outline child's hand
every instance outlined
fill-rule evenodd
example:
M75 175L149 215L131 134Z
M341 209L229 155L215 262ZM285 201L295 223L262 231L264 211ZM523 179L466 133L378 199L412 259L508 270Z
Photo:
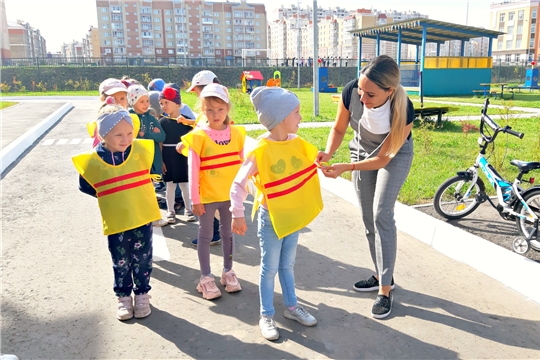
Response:
M182 154L182 150L183 150L185 146L184 145L182 142L179 142L176 146L176 151L180 154Z
M178 123L186 124L186 121L185 116L184 118L181 114L176 120L177 120L177 124Z
M194 204L192 207L192 211L195 215L199 217L205 214L205 208L203 204Z
M162 166L162 173L165 174L166 174L167 170L165 163L163 163Z
M155 133L160 133L161 132L159 128L156 127L151 131Z
M144 137L145 133L142 131L139 132L139 137Z
M232 229L235 234L238 234L244 236L247 229L246 223L244 217L240 218L233 218L232 221Z

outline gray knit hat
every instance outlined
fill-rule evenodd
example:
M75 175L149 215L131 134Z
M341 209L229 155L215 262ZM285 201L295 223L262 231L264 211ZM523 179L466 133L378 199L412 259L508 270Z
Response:
M269 130L271 130L282 122L300 103L299 99L293 92L277 87L271 87L261 86L254 89L251 94L250 99L254 106L258 117L259 122Z
M109 112L100 114L96 122L97 122L98 132L99 136L103 139L121 120L126 120L133 128L133 121L131 117L129 112L123 109L115 112Z

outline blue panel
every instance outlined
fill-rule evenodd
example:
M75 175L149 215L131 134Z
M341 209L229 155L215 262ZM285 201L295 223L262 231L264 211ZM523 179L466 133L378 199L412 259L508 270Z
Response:
M460 95L473 95L472 91L482 89L479 83L491 83L491 68L457 69L425 69L423 72L423 90L425 96L437 96Z

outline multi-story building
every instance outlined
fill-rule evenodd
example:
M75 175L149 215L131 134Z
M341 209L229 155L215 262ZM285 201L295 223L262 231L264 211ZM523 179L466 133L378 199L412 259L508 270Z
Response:
M83 56L87 58L100 58L100 46L99 29L95 27L91 26L90 27L86 35L82 41L83 49Z
M154 56L157 62L179 62L189 57L191 64L202 64L202 61L214 61L218 63L229 63L233 60L243 58L246 54L257 59L267 59L267 25L265 4L249 4L244 0L237 2L212 2L201 0L178 0L158 1L136 0L96 0L101 53L101 57L116 56L136 57L141 56Z
M11 58L41 58L46 56L46 40L42 37L39 29L35 29L28 23L18 19L16 23L7 21L7 27L11 52Z
M523 0L519 1L506 1L490 5L490 29L506 33L499 36L493 43L493 57L494 61L500 61L508 63L523 61L529 61L539 58L539 42L540 38L537 34L537 21L540 3L540 0Z
M303 17L309 20L313 20L313 7L308 6L304 8L299 7L293 4L289 7L284 7L283 5L273 11L272 18L280 20L292 18L294 16L298 16ZM343 18L349 14L349 10L339 7L327 8L317 7L317 19L322 20L328 17Z
M7 19L5 5L5 0L0 0L0 19L1 23L0 46L0 58L7 59L11 58L11 53L9 37Z

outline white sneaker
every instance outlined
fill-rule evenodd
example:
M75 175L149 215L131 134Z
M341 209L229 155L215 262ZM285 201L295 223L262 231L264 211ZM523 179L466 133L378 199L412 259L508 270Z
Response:
M163 219L158 219L160 220L157 220L153 222L152 223L153 226L160 227L166 226L168 223L169 222Z
M284 312L284 314L286 318L298 321L301 324L307 326L313 326L317 324L317 321L306 309L299 305L297 305L294 310L290 311L287 307Z
M123 321L131 319L133 316L133 301L131 296L127 296L129 297L119 297L117 300L117 308L116 315L117 319Z
M185 209L184 213L187 222L193 222L197 220L196 216L190 210L186 209Z
M279 333L277 329L276 325L272 317L261 315L260 318L259 324L261 331L263 337L268 340L275 340L279 338Z
M173 211L167 213L167 223L172 224L174 224L176 221L176 216L175 212L171 212Z

